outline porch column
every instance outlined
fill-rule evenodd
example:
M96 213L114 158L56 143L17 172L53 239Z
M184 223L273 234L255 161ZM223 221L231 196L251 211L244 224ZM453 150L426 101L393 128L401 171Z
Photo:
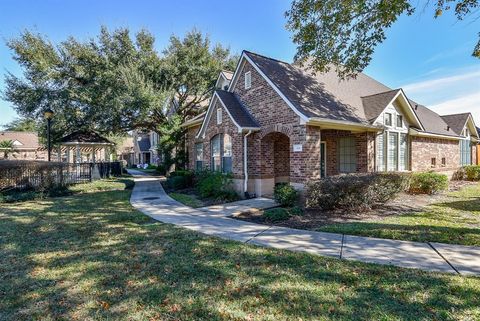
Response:
M76 147L76 163L81 163L81 156L80 145L77 144Z
M66 148L66 163L70 163L70 146L67 145Z
M92 149L92 163L94 163L95 165L96 161L96 150L95 145Z

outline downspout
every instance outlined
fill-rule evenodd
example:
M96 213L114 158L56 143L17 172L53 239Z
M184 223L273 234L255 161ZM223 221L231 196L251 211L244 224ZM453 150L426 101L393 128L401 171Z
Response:
M248 173L247 154L247 138L252 132L250 129L244 137L244 194L247 195L248 181Z

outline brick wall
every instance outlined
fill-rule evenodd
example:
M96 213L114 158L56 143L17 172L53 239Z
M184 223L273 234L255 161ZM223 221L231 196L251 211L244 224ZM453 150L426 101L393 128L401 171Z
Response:
M189 170L195 170L196 159L195 148L195 144L197 141L195 137L197 134L200 128L201 124L194 126L188 128L187 131L186 136L187 150L188 156L187 154L188 160L187 165Z
M211 149L210 142L213 137L218 134L227 134L231 136L232 142L232 171L234 178L243 178L243 135L239 133L237 128L225 110L217 100L213 107L212 114L207 125L204 139L200 138L195 141L199 142L203 142L204 162L204 167L211 168ZM222 123L217 126L217 108L220 108L222 115ZM191 159L195 160L195 153L193 152L189 158L189 163L192 163Z
M254 177L259 177L265 174L261 173L262 159L262 144L261 140L270 133L275 132L280 132L289 137L290 171L289 175L292 182L304 182L309 174L307 168L318 166L310 163L309 160L312 156L307 152L311 149L307 140L307 127L304 125L300 125L300 118L249 63L246 61L239 71L239 79L234 88L234 92L239 99L258 122L262 129L249 137L248 149L249 161L249 173ZM249 71L251 72L251 89L245 89L244 84L244 74ZM302 144L303 148L302 152L293 152L293 144Z
M339 137L351 137L355 138L357 158L356 160L357 164L357 172L373 172L375 169L375 133L364 132L362 133L353 133L348 131L336 130L322 130L322 141L326 141L327 175L339 175L338 166L338 161L337 146Z
M417 171L434 170L438 171L447 170L454 170L460 166L460 150L459 141L434 138L412 136L410 137L411 145L411 167L412 171ZM432 158L436 158L436 166L431 166ZM446 158L446 165L442 167L442 158Z

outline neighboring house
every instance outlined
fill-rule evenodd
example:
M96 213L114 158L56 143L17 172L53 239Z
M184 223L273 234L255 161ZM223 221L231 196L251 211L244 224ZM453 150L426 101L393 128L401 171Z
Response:
M134 148L134 144L133 137L131 136L127 136L117 148L116 150L117 154L117 159L126 162L127 166L131 166L135 164L135 162L134 155L135 157Z
M335 72L314 74L306 68L244 51L226 90L222 73L217 83L222 87L214 92L204 118L191 119L182 125L188 129L189 169L207 168L232 173L237 190L258 195L271 195L275 183L288 182L301 190L306 182L326 176L356 172L395 171L418 171L431 170L451 173L461 165L475 163L477 158L476 147L478 140L478 131L470 114L440 116L426 107L410 100L402 89L392 89L361 73L355 79L340 81Z
M157 157L158 159L157 151L155 147L157 142L158 144L158 135L152 131L148 132L135 131L133 134L134 152L134 164L150 164L157 163Z
M0 131L0 141L13 141L14 148L13 151L8 154L8 159L19 160L47 160L47 151L40 146L38 137L37 133L33 132L9 131ZM3 153L0 153L1 157L3 157Z

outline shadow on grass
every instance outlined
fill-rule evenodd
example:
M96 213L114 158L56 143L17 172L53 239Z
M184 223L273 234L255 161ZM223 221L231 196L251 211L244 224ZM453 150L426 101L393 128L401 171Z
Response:
M473 211L480 212L480 197L470 197L466 200L456 201L452 201L435 204L437 206L454 209L454 210L465 211Z
M261 248L204 236L165 224L157 223L131 208L128 202L129 191L109 191L21 204L0 205L0 274L0 320L58 319L173 320L288 320L301 318L305 320L330 319L446 319L461 316L479 316L480 279L429 273L412 270L350 262L298 253Z

